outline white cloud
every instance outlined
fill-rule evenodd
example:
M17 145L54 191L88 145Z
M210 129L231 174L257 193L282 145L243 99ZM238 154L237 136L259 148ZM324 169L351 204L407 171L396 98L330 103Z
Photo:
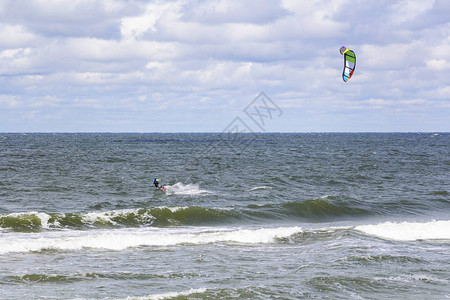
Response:
M433 59L450 61L450 24L449 24L447 32L448 34L446 39L440 41L431 47L426 48L429 50L431 58Z
M449 98L450 100L450 85L448 86L447 86L440 88L439 89L438 93L440 98L447 99L447 107L448 106L450 105L450 101L448 101Z
M413 67L422 67L427 58L426 53L428 49L426 44L421 42L412 41L408 43L399 44L395 43L386 45L368 44L360 46L358 57L363 59L364 64L374 69L390 71L388 70L404 70Z
M29 55L31 53L31 49L29 48L19 48L15 49L10 49L0 52L0 59L14 59L20 57Z
M432 8L436 0L423 0L419 1L415 0L405 0L401 1L397 1L393 6L394 10L394 15L391 17L394 19L394 23L402 23L407 21L411 21L422 14L423 14Z
M32 48L18 48L16 49L12 49L4 50L0 52L0 72L4 74L10 74L18 72L22 72L25 70L30 70L33 64L32 55Z
M267 1L251 0L244 1L236 0L218 0L216 1L191 1L191 3L185 6L183 12L184 12L183 19L195 22L210 24L237 23L242 23L263 24L272 23L278 19L283 17L289 13L281 5L280 1L276 0L265 0Z
M346 0L322 1L309 1L283 0L283 6L290 11L294 13L281 21L283 30L286 33L290 34L295 33L298 37L318 38L329 37L344 34L342 31L346 30L349 26L345 22L335 21L334 16L342 9L346 9L346 5L349 5Z
M67 0L3 0L4 5L4 9L0 11L0 20L6 24L14 24L22 26L32 33L51 38L72 36L109 37L117 36L121 33L117 27L118 22L117 17L134 13L137 7L132 0L128 3L120 0L79 0L75 1Z
M31 43L35 40L36 36L29 32L21 25L4 24L0 23L0 49L4 48L17 47L22 47Z
M73 100L73 102L75 107L79 107L90 108L99 109L104 107L99 99L77 99L79 98Z
M165 15L169 14L173 16L171 17L179 18L178 11L180 7L179 3L173 2L166 3L168 2L157 1L156 3L149 3L144 14L132 17L126 17L121 19L121 32L122 36L126 39L136 39L141 37L145 33L149 30L155 32L158 30L156 26L157 22Z
M0 84L3 88L0 106L22 110L37 118L45 112L66 115L64 111L73 109L72 124L79 124L78 120L90 108L99 114L98 125L103 116L111 114L111 118L121 119L130 114L152 114L155 109L164 110L167 124L180 124L170 128L199 128L197 120L206 114L217 120L242 110L262 89L292 113L315 121L310 124L332 123L333 115L348 115L362 125L374 110L379 114L388 114L390 110L404 110L413 114L422 108L445 107L449 100L448 81L450 74L450 24L445 17L448 8L445 1L382 1L317 0L250 1L226 0L210 1L190 0L156 1L122 0L95 1L18 0L2 2L0 6ZM338 52L342 44L352 48L357 54L356 73L348 83L342 82L343 57ZM286 131L296 131L295 122L286 122ZM134 119L116 123L140 125ZM433 124L448 124L438 120Z
M0 108L13 108L18 107L21 105L21 101L19 100L17 96L11 95L1 95L0 93Z
M428 68L434 71L441 71L445 70L450 69L450 61L448 61L444 59L430 59L432 60L427 60L426 63Z
M64 50L73 57L85 60L114 61L119 61L148 60L163 60L176 58L177 50L173 43L147 41L125 40L116 41L112 40L105 40L93 38L72 38L67 40Z
M64 102L64 99L55 96L49 95L33 98L30 104L28 105L33 108L42 108L57 107L61 106Z

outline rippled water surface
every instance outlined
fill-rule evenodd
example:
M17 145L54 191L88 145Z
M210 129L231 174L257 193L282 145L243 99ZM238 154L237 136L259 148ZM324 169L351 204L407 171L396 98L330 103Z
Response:
M450 135L441 133L379 134L268 134L228 136L213 134L0 134L0 298L11 299L280 299L314 298L319 299L444 299L450 296ZM154 176L162 179L167 191L156 190L152 184Z

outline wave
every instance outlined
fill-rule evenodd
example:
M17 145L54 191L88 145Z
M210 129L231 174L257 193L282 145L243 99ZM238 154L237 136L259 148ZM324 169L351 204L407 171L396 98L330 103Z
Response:
M145 247L166 247L183 245L224 244L240 244L244 245L255 244L294 243L304 243L321 239L339 238L351 232L358 233L361 237L369 236L400 241L417 241L450 242L450 221L434 221L425 223L409 222L398 223L389 222L373 225L364 225L317 228L305 228L298 226L278 227L246 228L187 227L154 228L156 227L109 229L48 231L37 233L7 233L0 236L0 254L49 251L78 251L88 249L121 251L128 248ZM366 259L384 260L389 259L383 256L377 256ZM36 280L58 280L53 278L40 278L38 275Z
M4 276L0 278L0 285L3 283L20 283L49 282L54 283L77 282L95 279L129 280L151 280L157 278L165 279L170 278L182 278L195 276L199 276L194 273L179 273L173 272L166 274L144 273L122 272L91 272L85 273L77 272L73 274L55 274L33 273L29 273L21 275L14 275Z
M282 218L299 219L307 221L322 222L327 222L340 217L354 218L357 217L373 215L373 211L369 209L358 208L358 203L353 204L349 202L335 201L332 196L325 196L318 199L311 199L303 201L292 201L279 204L252 204L247 207L254 210L250 213L255 214L256 211L261 212L261 217L266 219L269 218Z
M287 238L303 230L299 227L279 227L277 228L243 229L220 229L212 228L206 229L198 228L194 229L168 228L149 228L81 231L75 231L47 232L24 236L10 235L2 236L0 240L1 247L0 254L19 252L60 251L75 251L85 249L123 250L131 247L156 246L195 245L215 243L263 244L274 243L279 239Z
M441 240L450 241L450 221L433 221L431 222L422 223L416 222L403 222L399 223L391 222L387 222L375 225L364 225L356 226L355 230L362 232L366 234L386 239L401 241L435 240Z
M4 215L0 215L0 228L4 230L9 230L19 232L38 232L42 230L63 229L84 229L107 228L140 227L154 226L159 227L178 225L203 225L228 222L243 217L238 211L223 209L216 209L191 206L189 207L163 207L117 210L100 212L60 213L49 213L37 212L15 213Z
M364 216L373 214L371 211L366 209L358 208L350 203L334 203L321 198L322 199L314 199L308 200L301 202L289 202L282 205L285 208L287 208L289 213L305 217L344 216ZM331 196L325 196L328 198Z
M375 216L390 216L389 205L379 205L373 207L355 200L342 200L335 196L324 196L319 198L302 201L293 201L281 203L257 203L239 207L216 208L195 206L166 206L146 208L140 208L103 211L98 210L85 212L61 213L35 212L27 212L6 214L0 215L0 230L20 232L37 232L48 230L75 229L77 230L111 228L186 226L194 225L199 226L219 225L224 224L252 224L270 221L278 221L323 222L359 220ZM193 185L182 185L181 193L186 193L190 190L200 194L206 192ZM171 187L173 193L178 193L175 185Z
M176 299L253 299L293 299L292 295L288 293L280 292L280 289L275 287L269 286L269 287L262 285L251 285L249 286L222 288L218 287L199 288L187 290L179 292L170 292L158 294L152 294L141 297L136 297L130 296L120 300L153 300Z
M228 224L238 221L243 222L253 222L259 220L297 220L321 222L342 217L353 217L370 215L373 211L356 208L348 204L338 203L333 203L327 199L314 199L300 202L289 202L278 204L253 204L240 208L211 208L195 206L141 208L106 211L98 211L70 213L25 212L0 215L0 229L19 232L38 232L42 230L67 229L81 229L139 227L161 227L179 225L195 225ZM194 188L194 191L201 191Z
M160 294L154 294L141 297L131 297L131 296L124 299L122 300L159 300L176 298L177 300L180 296L181 297L189 299L188 295L189 296L191 296L195 294L202 294L206 292L208 290L205 288L200 288L196 289L191 289L186 291L176 292L171 292Z
M273 187L267 186L256 186L258 187L251 188L250 192L251 191L260 190L273 189Z

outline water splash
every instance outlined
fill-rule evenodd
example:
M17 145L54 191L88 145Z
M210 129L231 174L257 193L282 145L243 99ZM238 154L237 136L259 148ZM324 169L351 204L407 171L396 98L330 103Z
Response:
M180 182L177 183L171 186L169 185L166 186L167 190L166 193L169 195L197 195L208 194L212 194L211 192L206 190L200 189L199 185L197 184L186 184L186 185Z

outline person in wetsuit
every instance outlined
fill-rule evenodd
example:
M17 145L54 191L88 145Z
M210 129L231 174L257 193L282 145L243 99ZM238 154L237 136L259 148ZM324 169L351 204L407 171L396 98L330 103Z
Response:
M161 181L163 180L155 178L154 179L153 185L154 184L156 188L160 189L164 187L161 185Z

